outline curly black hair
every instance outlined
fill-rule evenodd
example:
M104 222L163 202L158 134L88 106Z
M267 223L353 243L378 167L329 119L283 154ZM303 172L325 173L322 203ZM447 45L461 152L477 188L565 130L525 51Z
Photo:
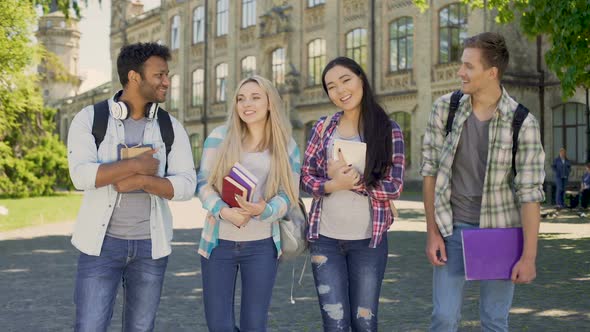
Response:
M128 73L132 70L138 72L143 79L143 65L150 57L155 56L159 57L167 61L171 58L169 47L152 42L146 43L137 43L123 46L121 49L117 59L117 70L120 82L124 88L128 82Z

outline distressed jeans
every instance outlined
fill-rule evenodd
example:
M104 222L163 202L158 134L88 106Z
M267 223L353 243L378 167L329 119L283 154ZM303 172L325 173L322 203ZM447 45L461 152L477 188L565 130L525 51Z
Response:
M461 230L479 227L471 224L455 222L452 236L444 238L447 256L447 263L443 266L435 266L433 273L433 311L430 332L447 332L458 331L463 297L463 289L466 281L464 269ZM508 332L508 317L514 291L514 284L509 280L480 280L480 316L482 331L487 332Z
M119 284L122 282L124 293L122 331L153 331L156 314L160 299L168 258L152 259L151 246L151 240L125 240L106 236L103 243L100 256L92 256L81 253L79 257L78 263L74 301L76 305L75 331L106 331L110 323L112 316Z
M356 240L338 240L320 235L319 239L310 243L311 263L322 316L324 331L373 331L377 331L378 321L378 305L381 286L387 262L388 251L387 234L384 233L381 243L375 248L369 248L370 239Z

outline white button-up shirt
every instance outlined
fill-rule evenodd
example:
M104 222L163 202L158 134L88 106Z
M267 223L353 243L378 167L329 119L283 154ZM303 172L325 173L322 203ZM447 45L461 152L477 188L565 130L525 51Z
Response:
M117 145L125 143L125 133L122 121L109 116L107 128L104 139L97 151L92 129L95 108L91 105L84 108L72 120L68 136L68 158L70 175L76 189L85 191L73 233L72 243L78 250L89 255L100 255L102 245L117 199L117 193L112 185L95 188L97 171L100 164L118 161ZM171 116L171 120L175 138L168 157L168 178L174 189L173 201L189 200L194 196L196 185L196 174L189 140L185 130L179 122ZM171 252L172 228L172 216L166 200L156 195L150 195L151 203L150 225L152 245L152 259L168 256ZM158 175L163 178L166 164L166 151L157 120L147 122L145 126L143 144L151 144L157 151L153 156L160 161ZM110 108L113 103L112 97L108 102Z

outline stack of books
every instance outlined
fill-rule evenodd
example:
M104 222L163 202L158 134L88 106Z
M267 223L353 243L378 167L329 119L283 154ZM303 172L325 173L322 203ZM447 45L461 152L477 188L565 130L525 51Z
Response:
M221 194L223 201L227 203L231 207L240 207L234 196L238 195L251 202L253 197L255 188L258 182L257 176L255 176L242 165L238 161L232 167L228 175L223 178L222 192Z

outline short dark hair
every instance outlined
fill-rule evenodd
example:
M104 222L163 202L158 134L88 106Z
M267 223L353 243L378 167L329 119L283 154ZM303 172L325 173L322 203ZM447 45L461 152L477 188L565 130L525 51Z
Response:
M159 57L167 61L171 59L170 50L166 46L151 42L146 43L137 43L123 46L120 50L117 60L117 70L120 82L124 88L128 82L128 73L132 70L139 73L143 79L143 65L150 57L155 56Z
M463 43L465 48L476 48L482 51L482 61L485 68L496 67L498 70L498 78L501 79L508 66L509 60L509 54L504 37L501 34L492 32L486 32L466 38Z

